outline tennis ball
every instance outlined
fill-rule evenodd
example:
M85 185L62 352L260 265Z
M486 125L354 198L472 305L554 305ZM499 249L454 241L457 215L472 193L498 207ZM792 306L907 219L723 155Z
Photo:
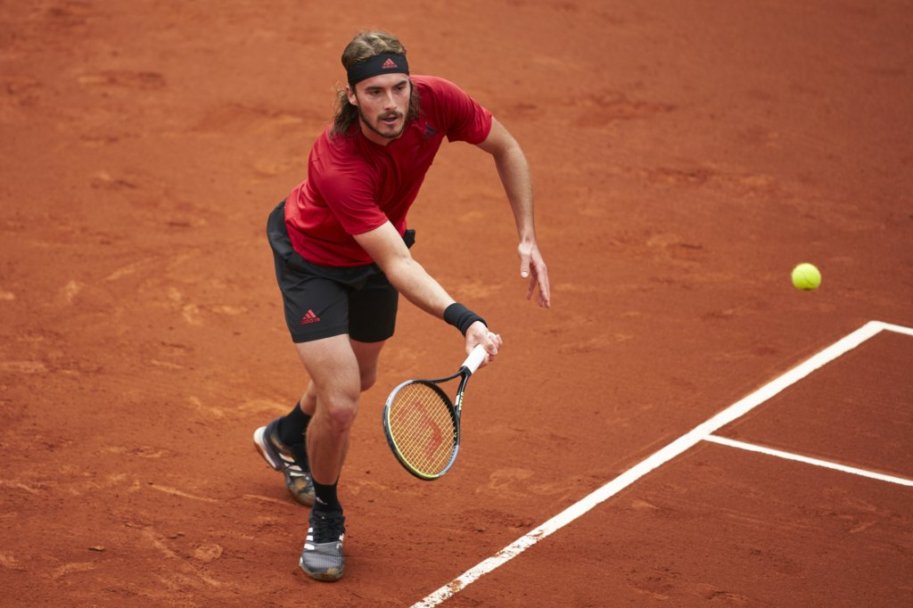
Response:
M817 267L810 263L800 263L792 270L791 277L793 285L800 290L810 291L818 288L822 282L821 274Z

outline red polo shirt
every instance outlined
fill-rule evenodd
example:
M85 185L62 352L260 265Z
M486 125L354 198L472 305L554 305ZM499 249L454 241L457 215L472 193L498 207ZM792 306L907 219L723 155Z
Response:
M428 76L410 76L420 99L420 117L407 124L401 136L384 146L371 142L361 132L357 122L345 136L330 137L330 127L316 140L309 155L307 179L293 189L286 201L285 218L290 240L297 253L310 262L324 266L347 267L370 264L374 262L352 237L373 230L389 220L401 235L406 231L406 214L414 201L443 139L479 144L488 136L492 122L492 114L454 84L444 79Z

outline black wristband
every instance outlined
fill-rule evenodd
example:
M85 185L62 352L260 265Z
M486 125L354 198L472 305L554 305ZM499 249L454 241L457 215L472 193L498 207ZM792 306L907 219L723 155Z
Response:
M478 315L459 303L453 303L445 309L443 317L447 323L459 329L464 336L469 327L478 320L487 326L485 320Z

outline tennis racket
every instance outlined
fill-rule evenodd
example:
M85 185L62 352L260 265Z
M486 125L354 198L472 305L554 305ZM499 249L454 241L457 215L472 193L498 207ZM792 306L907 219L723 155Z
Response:
M387 398L383 412L383 427L390 448L403 467L413 475L424 480L440 479L452 466L458 453L460 442L460 419L463 396L469 379L487 357L483 345L478 345L472 351L455 374L443 378L409 380L395 387ZM454 402L442 389L441 384L460 378Z

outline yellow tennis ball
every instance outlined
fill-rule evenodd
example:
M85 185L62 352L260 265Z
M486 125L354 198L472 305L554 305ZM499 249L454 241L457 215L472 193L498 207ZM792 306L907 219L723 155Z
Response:
M793 285L798 289L808 291L816 289L820 286L822 278L820 272L816 266L810 263L800 263L792 270L791 277Z

